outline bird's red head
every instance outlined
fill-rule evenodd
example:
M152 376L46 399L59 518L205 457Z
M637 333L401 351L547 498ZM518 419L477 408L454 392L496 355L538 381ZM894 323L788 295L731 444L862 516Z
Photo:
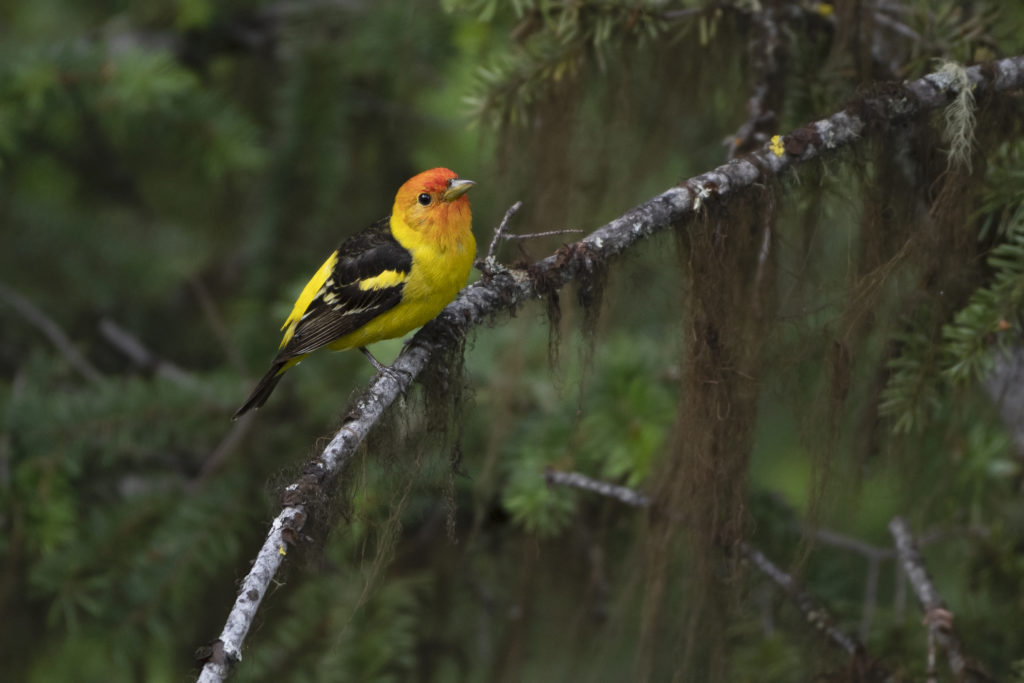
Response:
M410 228L418 232L428 234L441 243L461 239L471 232L471 213L469 201L465 194L475 183L469 180L459 179L457 174L447 168L435 168L423 172L406 181L397 192L392 215L399 218Z

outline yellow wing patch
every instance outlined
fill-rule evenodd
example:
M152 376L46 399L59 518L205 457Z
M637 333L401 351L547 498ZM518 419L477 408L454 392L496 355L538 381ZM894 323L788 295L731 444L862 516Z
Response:
M297 325L323 287L330 276L337 262L338 252L334 251L323 264L305 286L294 305L293 309L281 328L285 333L280 345L280 349L284 347L292 337Z
M395 286L404 283L408 277L408 273L394 270L385 270L379 274L369 278L363 279L358 282L360 290L364 291L382 289Z

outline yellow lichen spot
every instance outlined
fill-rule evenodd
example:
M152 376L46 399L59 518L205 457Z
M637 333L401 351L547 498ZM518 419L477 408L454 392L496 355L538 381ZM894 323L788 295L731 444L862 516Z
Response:
M834 14L834 7L832 3L819 2L816 6L816 10L818 14L824 17L830 16Z
M770 151L778 157L780 157L784 154L785 148L781 135L774 135L771 139L769 145Z

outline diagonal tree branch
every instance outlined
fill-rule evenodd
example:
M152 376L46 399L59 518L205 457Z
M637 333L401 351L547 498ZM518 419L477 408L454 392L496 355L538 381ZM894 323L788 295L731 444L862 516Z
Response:
M872 668L864 646L858 638L847 633L835 625L834 619L818 599L789 574L778 567L759 550L746 543L740 543L739 552L762 573L770 578L786 595L805 617L808 623L823 634L834 646L838 647L867 668Z
M898 516L891 520L889 528L894 540L899 560L917 596L925 615L924 622L928 629L929 650L928 657L928 671L929 681L936 680L934 647L937 643L946 652L950 669L957 681L992 681L978 665L974 663L964 654L960 640L953 627L953 614L949 611L931 580L915 540L905 518Z
M632 488L616 485L589 477L581 473L560 471L549 467L545 472L545 479L548 484L554 484L568 486L597 493L606 497L613 498L624 504L634 507L646 507L650 506L650 500L647 496Z
M785 136L775 136L765 148L671 188L623 214L576 243L564 247L525 270L505 270L468 287L441 314L413 337L393 366L398 372L380 374L349 410L340 429L320 455L308 463L302 477L284 491L281 510L242 586L219 639L212 646L198 680L209 682L224 680L232 664L240 660L242 645L260 603L288 548L302 529L307 515L305 503L345 468L361 441L395 398L407 389L433 356L472 328L495 315L594 272L603 262L656 233L672 229L699 212L708 203L722 201L793 167L854 143L875 128L907 120L947 105L954 93L953 78L939 72L868 95L841 112L802 127ZM969 68L966 74L978 95L1024 88L1024 55Z
M45 335L69 363L73 367L84 377L92 383L98 383L103 381L103 375L86 358L58 324L54 320L25 297L10 287L0 283L0 298L13 308L30 323Z
M846 633L836 626L830 614L813 595L799 584L792 576L781 569L759 550L742 541L737 548L738 553L781 588L812 626L823 633L829 641L852 657L867 670L872 667L864 646L858 639ZM548 469L545 474L547 483L571 486L613 498L627 505L644 508L650 506L650 500L643 494L627 487L619 486L595 479L578 472L565 472Z
M137 337L110 318L104 316L99 323L99 330L102 336L117 350L128 358L141 369L152 372L180 386L201 391L205 391L195 376L172 362L157 355L144 345Z

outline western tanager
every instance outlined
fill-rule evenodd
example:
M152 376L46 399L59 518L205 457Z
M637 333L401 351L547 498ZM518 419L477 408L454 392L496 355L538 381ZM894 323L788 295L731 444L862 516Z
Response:
M359 348L379 372L385 369L365 347L379 340L399 337L431 320L451 301L466 282L475 257L476 245L471 229L471 210L466 192L475 184L446 169L437 167L414 176L398 188L391 214L343 242L327 259L303 289L282 327L284 337L270 368L235 414L234 419L264 404L283 374L312 352L325 347L334 350Z

